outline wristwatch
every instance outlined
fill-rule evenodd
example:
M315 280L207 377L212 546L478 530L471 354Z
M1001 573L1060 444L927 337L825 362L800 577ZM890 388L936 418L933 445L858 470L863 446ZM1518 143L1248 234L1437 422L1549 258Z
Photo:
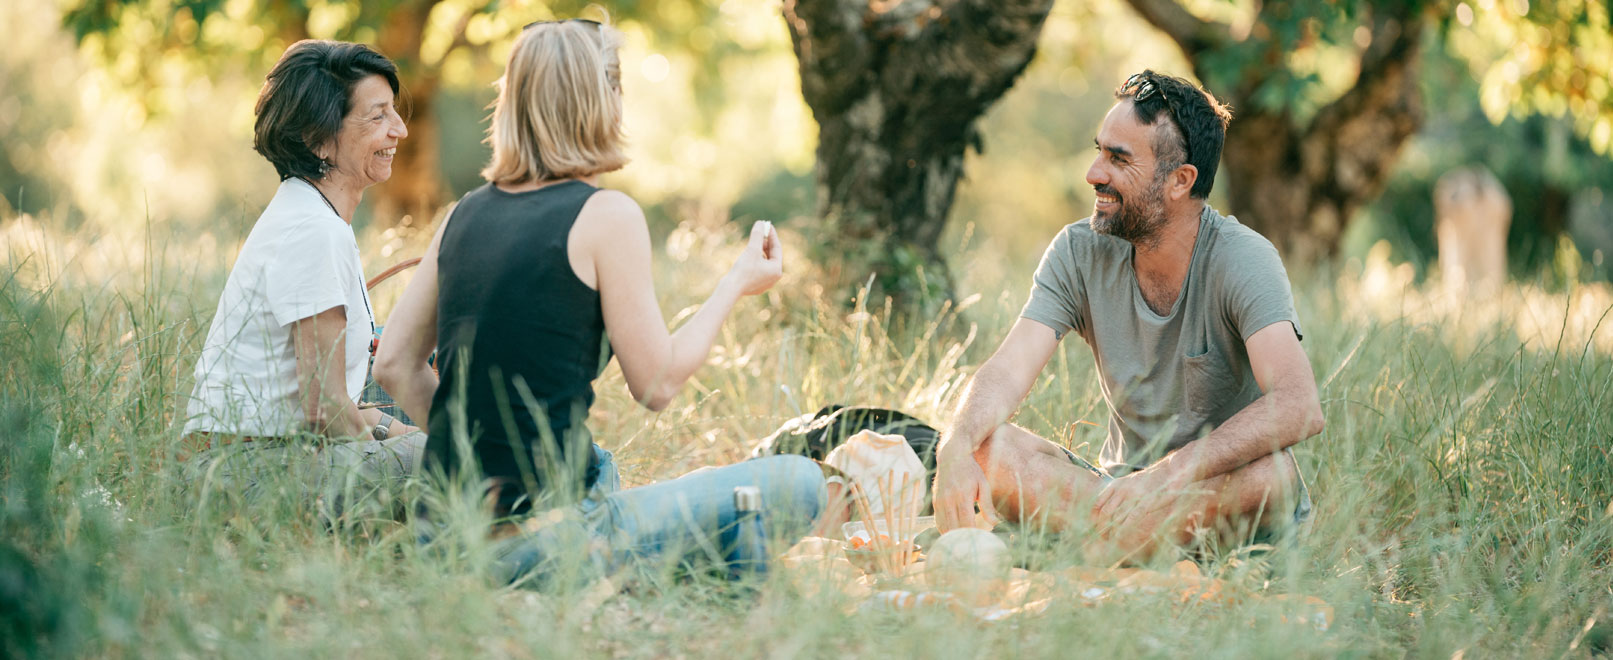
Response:
M394 419L391 415L382 412L380 420L372 430L372 435L375 440L384 440L388 438L390 429Z

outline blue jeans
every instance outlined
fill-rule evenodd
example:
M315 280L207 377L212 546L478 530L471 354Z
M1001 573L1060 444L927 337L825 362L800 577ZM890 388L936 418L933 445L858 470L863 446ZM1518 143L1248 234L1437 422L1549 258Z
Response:
M633 565L724 564L734 543L737 516L733 493L737 486L759 486L762 494L761 518L770 551L779 552L802 539L826 504L825 482L820 465L808 458L791 455L770 456L723 467L703 469L672 480L621 491L619 473L610 453L594 445L599 462L599 477L584 499L576 505L534 514L523 526L524 534L499 542L496 573L509 582L528 581L541 585L613 574Z

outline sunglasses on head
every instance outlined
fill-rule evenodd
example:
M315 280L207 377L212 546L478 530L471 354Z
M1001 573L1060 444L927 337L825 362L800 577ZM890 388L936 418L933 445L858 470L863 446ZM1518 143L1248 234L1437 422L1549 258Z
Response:
M592 26L597 30L603 25L598 21L582 18L568 18L570 19L550 20L542 20L530 22L522 27L523 31L537 25L546 24L554 24L572 22L578 22L587 24Z
M1155 81L1151 74L1145 72L1132 75L1123 84L1121 88L1124 91L1130 90L1134 103L1141 103L1150 99L1157 95L1165 101L1166 110L1182 135L1184 150L1187 160L1191 162L1191 148L1188 143L1185 131L1181 130L1182 124L1176 107L1176 103Z

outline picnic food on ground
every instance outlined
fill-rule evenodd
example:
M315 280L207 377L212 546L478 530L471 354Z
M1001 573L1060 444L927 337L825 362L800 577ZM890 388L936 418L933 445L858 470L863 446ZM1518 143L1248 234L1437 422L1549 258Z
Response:
M911 541L919 529L919 517L907 514L911 507L903 505L889 506L876 514L871 504L876 496L880 502L895 503L908 499L896 495L923 491L912 483L911 475L893 473L871 479L875 487L873 493L854 483L850 485L852 506L861 519L860 528L847 535L846 552L848 559L867 573L901 574L904 568L921 558L917 546Z
M995 575L1005 572L1009 566L1009 557L1007 545L997 536L990 531L974 528L960 528L949 531L938 538L928 552L928 568L933 571L954 571L985 575Z
M1009 572L1011 562L1006 543L989 531L973 528L959 528L948 532L937 539L929 550L926 571L930 585L953 593L972 603L987 602L1002 588L1002 582Z
M927 486L924 465L902 436L880 434L869 431L862 431L852 436L828 455L824 462L845 474L850 479L850 485L861 489L869 512L882 517L889 507L895 515L910 519L918 515L923 505Z

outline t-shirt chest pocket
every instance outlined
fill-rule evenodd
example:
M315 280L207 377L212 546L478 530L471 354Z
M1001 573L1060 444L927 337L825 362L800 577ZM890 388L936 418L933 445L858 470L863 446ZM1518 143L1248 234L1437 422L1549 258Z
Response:
M1238 388L1225 349L1201 334L1199 342L1187 342L1188 348L1182 357L1183 399L1184 406L1198 422L1220 422L1212 417L1228 400L1234 397Z

